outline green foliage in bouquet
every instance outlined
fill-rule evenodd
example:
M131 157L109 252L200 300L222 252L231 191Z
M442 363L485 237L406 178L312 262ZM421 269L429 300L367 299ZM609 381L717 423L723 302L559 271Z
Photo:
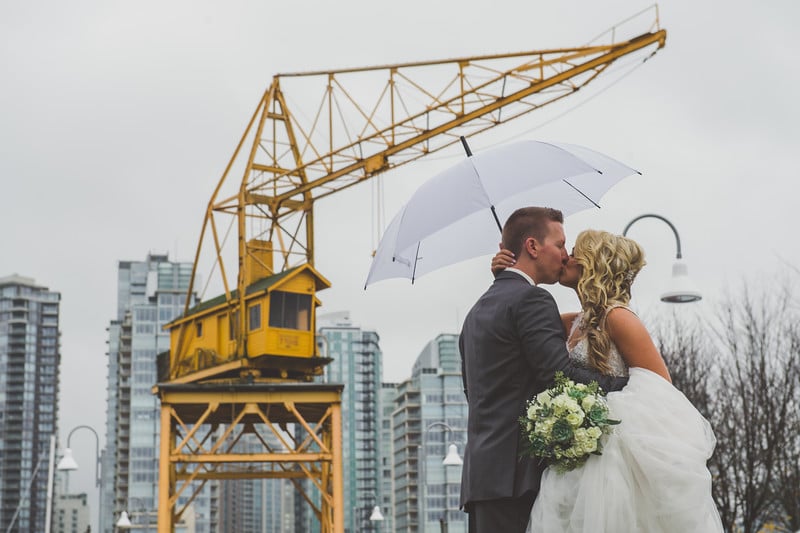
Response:
M591 454L600 455L602 450L601 436L611 433L613 426L621 422L609 418L609 410L605 398L605 394L595 381L587 385L570 381L561 371L555 374L555 385L529 400L525 414L519 420L527 447L524 453L544 459L558 471L563 473L583 465Z

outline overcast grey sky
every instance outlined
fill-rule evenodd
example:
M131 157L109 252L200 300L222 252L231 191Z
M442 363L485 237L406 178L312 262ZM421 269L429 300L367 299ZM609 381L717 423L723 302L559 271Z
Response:
M171 259L191 261L208 199L265 88L275 73L371 65L581 45L610 26L650 5L636 0L478 2L473 0L294 2L235 1L107 2L81 0L73 2L0 2L0 118L0 178L2 185L0 277L18 272L62 294L61 443L71 428L86 423L104 434L106 326L115 313L117 260L143 260L148 252L169 252ZM661 24L668 32L666 48L628 76L623 65L551 110L540 110L471 140L473 151L516 138L579 143L608 154L644 172L619 184L605 196L602 209L571 216L566 225L569 240L587 226L619 232L636 215L651 211L667 217L678 227L690 273L707 297L682 313L710 313L726 287L737 285L743 277L767 280L783 270L782 260L800 266L796 234L800 213L796 207L800 161L797 25L800 3L794 0L736 2L673 0L661 6ZM422 277L412 288L406 280L383 281L362 291L374 245L370 203L371 185L363 184L316 204L317 267L334 285L320 294L323 312L349 310L355 322L380 332L386 381L404 380L422 346L440 332L457 332L464 314L490 281L487 256ZM675 243L667 226L653 220L640 222L629 234L644 245L650 262L635 286L634 305L647 314L666 309L656 300L671 266ZM464 155L455 149L392 171L383 177L387 217L391 218L418 184ZM92 493L93 437L82 432L72 439L82 471L72 476L70 489ZM564 310L577 309L577 300L564 289L552 289Z

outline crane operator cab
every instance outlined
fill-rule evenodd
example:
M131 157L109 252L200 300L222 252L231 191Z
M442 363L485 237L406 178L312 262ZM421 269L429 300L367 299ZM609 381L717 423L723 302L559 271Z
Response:
M246 285L243 310L238 291L232 291L229 299L224 295L202 302L165 326L170 332L170 352L159 355L159 382L169 381L175 383L240 378L276 381L311 381L331 359L319 356L315 339L316 323L316 309L321 303L316 295L317 291L330 287L330 282L307 263L285 271L255 280ZM248 268L249 273L264 273L255 268Z

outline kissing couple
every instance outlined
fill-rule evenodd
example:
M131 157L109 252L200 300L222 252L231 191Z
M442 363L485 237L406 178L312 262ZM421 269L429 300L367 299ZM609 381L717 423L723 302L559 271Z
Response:
M590 532L595 533L705 533L722 532L722 525L711 495L711 477L706 465L716 443L709 424L680 391L672 386L669 371L643 323L628 306L634 277L645 264L642 248L632 239L601 231L587 230L578 234L572 254L567 254L562 212L551 208L527 207L516 210L503 226L501 250L491 262L495 280L466 316L459 341L464 389L469 407L466 448L462 473L461 506L469 515L469 533L524 533L529 524L534 533ZM602 455L591 455L584 465L563 473L526 454L519 421L530 399L550 387L558 371L578 383L597 382L607 395L611 417L622 421L604 440ZM538 285L558 283L576 290L582 311L560 315L552 295Z

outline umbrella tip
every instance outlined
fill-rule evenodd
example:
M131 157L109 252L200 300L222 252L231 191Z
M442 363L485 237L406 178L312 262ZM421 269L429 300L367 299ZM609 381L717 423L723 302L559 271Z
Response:
M465 150L467 156L469 157L473 156L470 148L465 137L460 135L460 139L463 146Z

